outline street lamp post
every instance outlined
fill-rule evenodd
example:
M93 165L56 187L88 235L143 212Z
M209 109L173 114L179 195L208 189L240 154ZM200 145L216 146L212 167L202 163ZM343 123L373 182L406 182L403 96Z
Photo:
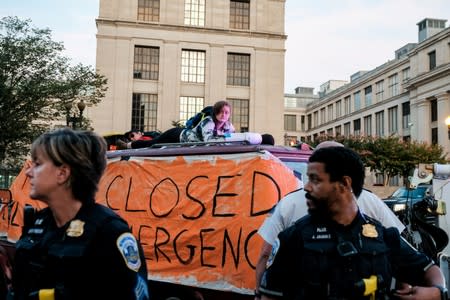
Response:
M445 124L447 125L448 131L448 138L450 141L450 116L448 116L445 120Z
M77 103L77 107L79 112L78 116L74 114L71 116L70 114L73 103L71 102L66 103L65 107L66 109L66 124L69 128L70 124L73 129L77 129L77 124L79 129L80 128L82 127L83 114L84 108L85 110L86 105L83 100L82 100Z

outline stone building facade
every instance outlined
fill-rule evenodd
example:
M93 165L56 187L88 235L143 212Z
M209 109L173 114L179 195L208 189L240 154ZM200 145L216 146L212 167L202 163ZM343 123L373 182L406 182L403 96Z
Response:
M233 108L231 120L238 131L270 132L280 144L283 134L283 111L285 42L286 38L284 30L285 0L213 0L100 0L99 13L97 20L97 50L96 69L108 79L108 90L105 99L96 107L87 108L87 113L96 131L102 134L113 132L124 132L131 129L163 131L173 126L173 122L184 121L207 105L223 99L229 100Z

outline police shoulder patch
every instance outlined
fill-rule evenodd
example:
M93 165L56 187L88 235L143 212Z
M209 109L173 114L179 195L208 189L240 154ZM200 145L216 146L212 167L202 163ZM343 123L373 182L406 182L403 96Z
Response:
M139 252L138 246L137 242L135 238L131 233L127 232L120 235L117 239L116 244L118 249L125 261L125 263L129 269L137 272L141 266L141 262Z

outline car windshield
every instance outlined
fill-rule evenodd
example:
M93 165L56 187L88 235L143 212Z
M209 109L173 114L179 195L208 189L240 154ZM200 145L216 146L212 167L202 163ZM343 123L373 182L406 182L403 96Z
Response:
M393 193L392 197L395 198L413 198L420 199L424 197L427 190L427 187L417 187L416 189L408 190L407 188L403 187L401 187Z

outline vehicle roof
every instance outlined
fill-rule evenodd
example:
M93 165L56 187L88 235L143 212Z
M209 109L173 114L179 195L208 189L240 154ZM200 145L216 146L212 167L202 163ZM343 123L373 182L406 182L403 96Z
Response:
M200 143L180 143L178 144L160 144L160 147L154 148L144 148L108 151L106 156L110 159L127 156L132 157L152 157L175 156L219 154L227 154L242 153L266 151L283 160L302 161L308 162L307 161L313 150L301 150L293 147L283 146L261 145L226 144L220 144L214 143L208 144Z

